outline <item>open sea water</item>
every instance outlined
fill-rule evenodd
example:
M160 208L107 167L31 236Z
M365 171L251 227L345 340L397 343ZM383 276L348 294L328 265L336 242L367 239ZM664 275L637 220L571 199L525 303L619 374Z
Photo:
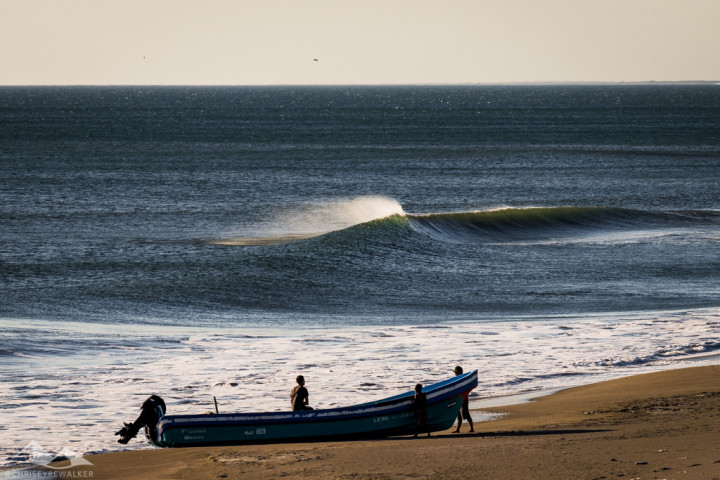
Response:
M549 390L648 371L720 361L720 85L309 87L124 87L0 87L0 466L32 462L33 449L84 453L149 447L143 438L121 447L113 435L123 421L133 420L143 399L154 392L166 400L170 414L212 411L214 395L221 411L289 410L289 391L297 374L305 374L313 407L333 407L392 395L451 376L454 365L479 370L480 383L470 400Z

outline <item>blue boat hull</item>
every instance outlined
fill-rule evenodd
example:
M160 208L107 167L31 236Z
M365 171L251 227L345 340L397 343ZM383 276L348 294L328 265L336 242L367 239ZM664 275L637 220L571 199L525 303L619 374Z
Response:
M330 409L292 412L274 412L212 415L166 415L160 419L155 429L148 434L152 443L163 447L175 447L209 445L219 445L346 438L362 438L414 434L417 430L415 417L412 411L413 391L374 402L346 407ZM427 411L429 431L446 430L454 424L464 399L477 385L477 370L424 388L428 401Z

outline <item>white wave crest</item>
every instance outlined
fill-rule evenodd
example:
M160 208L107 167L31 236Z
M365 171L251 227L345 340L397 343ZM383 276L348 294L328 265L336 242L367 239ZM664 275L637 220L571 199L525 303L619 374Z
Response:
M226 239L214 240L208 243L230 245L264 245L284 243L325 234L331 232L345 229L360 224L395 215L406 215L400 203L391 198L383 196L363 196L357 197L317 201L301 207L291 207L271 217L265 225L251 227L241 235Z

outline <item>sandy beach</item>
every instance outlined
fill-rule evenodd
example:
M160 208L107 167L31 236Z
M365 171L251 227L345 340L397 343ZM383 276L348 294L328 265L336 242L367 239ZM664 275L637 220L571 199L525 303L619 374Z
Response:
M486 479L542 479L561 478L584 479L720 479L720 365L664 371L623 378L569 389L522 404L482 410L507 414L495 420L475 423L475 433L471 435L465 422L460 434L439 431L430 438L397 438L363 441L324 442L178 449L162 449L102 454L84 457L93 465L62 470L66 476L73 475L77 478L175 479L292 478L337 479L481 478ZM30 472L18 472L17 479Z

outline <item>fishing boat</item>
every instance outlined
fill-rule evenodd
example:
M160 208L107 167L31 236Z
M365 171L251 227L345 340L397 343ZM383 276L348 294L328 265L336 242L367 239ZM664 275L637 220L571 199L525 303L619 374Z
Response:
M151 443L163 447L175 447L296 441L384 437L416 433L416 420L412 410L414 391L409 391L401 394L373 402L338 408L282 412L186 415L161 415L156 425L146 429L146 433ZM453 425L464 400L478 384L477 370L422 388L427 397L427 416L429 432L445 430Z

